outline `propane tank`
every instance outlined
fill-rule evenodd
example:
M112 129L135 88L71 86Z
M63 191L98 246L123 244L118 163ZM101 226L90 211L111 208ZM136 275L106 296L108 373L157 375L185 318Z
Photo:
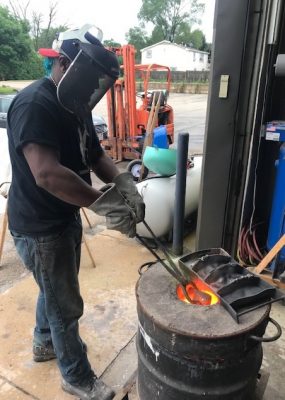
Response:
M146 179L136 185L139 192L143 198L146 206L145 216L145 220L151 228L156 236L160 237L168 233L172 229L173 225L176 179L176 175L169 177L156 176ZM201 176L202 160L202 156L196 156L193 161L194 165L193 167L187 170L185 204L185 219L187 217L198 209ZM137 225L137 233L141 236L151 238L151 236L142 223Z

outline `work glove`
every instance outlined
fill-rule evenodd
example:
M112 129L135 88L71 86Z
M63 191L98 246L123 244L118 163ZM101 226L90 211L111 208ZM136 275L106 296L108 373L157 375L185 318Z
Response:
M136 222L138 223L144 220L145 212L145 204L142 197L141 197L133 180L132 174L129 172L124 172L114 177L113 181L119 191L125 199L135 214L136 218Z
M130 237L134 237L136 233L136 217L132 209L125 200L121 193L117 189L115 183L109 183L99 190L104 193L93 203L88 207L90 209L99 215L106 217L106 224L108 229L116 230Z

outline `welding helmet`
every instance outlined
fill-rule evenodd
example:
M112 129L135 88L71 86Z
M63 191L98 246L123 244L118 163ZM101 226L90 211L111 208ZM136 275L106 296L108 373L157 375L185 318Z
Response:
M62 106L68 110L82 117L91 111L117 79L119 75L119 65L116 55L102 46L77 42L75 46L78 46L79 52L60 81L57 90L58 99Z
M80 117L85 118L113 84L119 75L119 64L116 55L104 47L101 42L102 38L102 31L98 28L92 25L87 24L80 29L71 30L60 33L58 37L53 43L52 49L39 49L39 53L46 57L58 57L61 53L70 59L71 63L67 70L60 81L57 88L57 94L59 102L64 108Z

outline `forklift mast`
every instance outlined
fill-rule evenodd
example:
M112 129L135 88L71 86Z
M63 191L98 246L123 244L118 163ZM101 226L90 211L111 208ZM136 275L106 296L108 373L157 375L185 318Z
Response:
M171 73L169 67L155 64L145 65L135 64L135 55L136 51L133 45L125 45L119 48L110 48L122 61L121 72L122 74L111 89L107 93L108 123L108 137L100 142L110 156L116 161L140 159L153 96L158 99L158 94L161 93L160 107L156 124L156 126L164 125L168 136L169 142L172 143L174 134L173 113L172 107L167 104L167 100L170 89L171 77ZM151 73L154 71L165 71L166 75L165 88L151 91L150 87ZM139 73L144 87L141 95L137 94L136 79ZM139 103L136 101L140 96Z

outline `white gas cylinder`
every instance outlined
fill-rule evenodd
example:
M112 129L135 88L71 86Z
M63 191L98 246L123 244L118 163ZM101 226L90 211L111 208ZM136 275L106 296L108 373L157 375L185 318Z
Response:
M145 220L151 228L156 236L160 237L168 233L173 228L173 222L175 198L176 175L169 177L158 177L146 179L136 185L139 192L143 197L146 207ZM202 156L196 156L193 161L195 166L187 170L185 204L185 217L188 217L192 213L198 209L201 176L202 160ZM137 233L143 237L152 238L142 223L137 225Z

